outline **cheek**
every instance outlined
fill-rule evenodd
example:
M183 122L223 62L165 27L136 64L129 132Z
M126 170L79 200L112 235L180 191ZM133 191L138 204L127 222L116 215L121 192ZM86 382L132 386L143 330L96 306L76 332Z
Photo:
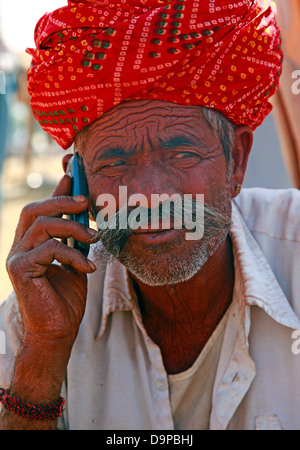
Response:
M197 166L177 175L180 180L183 187L183 192L194 194L204 194L206 202L212 202L214 198L220 194L220 192L224 191L226 187L226 166L220 164L215 160L207 160Z
M90 197L95 207L97 212L101 209L99 206L96 206L97 200L99 196L105 194L109 194L113 196L116 201L116 206L118 207L119 192L120 180L112 180L111 178L105 177L105 178L99 175L95 175L89 176L87 174L87 179L89 187L89 191Z
M165 173L161 175L161 180L166 177L169 182L173 184L177 192L184 194L204 194L205 202L212 204L214 203L214 199L219 198L221 193L225 191L226 185L226 162L224 157L220 156L219 157L208 159L193 167L185 169L177 169L174 167L166 167ZM116 208L119 209L119 186L131 186L135 177L127 172L124 176L115 178L111 177L104 177L98 174L87 174L87 178L89 186L90 196L95 206L97 199L100 194L110 194L116 199ZM138 186L136 186L137 192L139 192ZM98 206L95 210L99 210Z

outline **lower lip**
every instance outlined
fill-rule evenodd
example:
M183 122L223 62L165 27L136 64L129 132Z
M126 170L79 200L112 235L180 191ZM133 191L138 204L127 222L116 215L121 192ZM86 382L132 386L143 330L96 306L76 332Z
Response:
M170 240L176 236L181 231L177 229L169 229L167 230L155 232L137 232L133 233L134 239L142 241L146 243L160 244Z

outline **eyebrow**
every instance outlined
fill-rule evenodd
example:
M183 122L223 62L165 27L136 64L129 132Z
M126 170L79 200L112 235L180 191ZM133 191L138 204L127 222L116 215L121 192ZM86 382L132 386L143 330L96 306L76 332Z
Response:
M164 139L158 138L160 148L165 149L174 149L178 148L182 146L194 146L196 145L194 141L185 136L179 135ZM132 156L137 151L137 146L133 147L131 151L126 151L123 147L117 146L119 147L106 148L102 149L100 154L97 156L97 160L101 160L109 158L128 158Z
M97 157L97 160L102 160L102 159L119 157L122 158L126 158L132 156L136 151L136 145L131 151L127 152L124 148L117 146L119 147L115 147L104 149L101 152Z
M166 149L174 149L178 148L182 146L195 146L195 142L187 137L178 135L179 136L174 136L165 140L159 138L159 141L161 148Z

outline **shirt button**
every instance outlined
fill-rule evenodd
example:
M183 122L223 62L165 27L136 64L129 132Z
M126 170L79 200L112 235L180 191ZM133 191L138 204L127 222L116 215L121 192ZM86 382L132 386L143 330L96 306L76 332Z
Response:
M167 381L164 379L158 379L155 383L155 388L160 391L162 391L166 390L167 386Z

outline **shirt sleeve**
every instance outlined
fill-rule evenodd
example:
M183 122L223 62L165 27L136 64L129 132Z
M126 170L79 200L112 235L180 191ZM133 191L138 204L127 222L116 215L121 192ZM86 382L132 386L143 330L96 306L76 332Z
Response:
M0 387L7 389L10 388L16 357L20 348L23 335L23 326L18 307L17 299L13 290L8 298L0 303Z

